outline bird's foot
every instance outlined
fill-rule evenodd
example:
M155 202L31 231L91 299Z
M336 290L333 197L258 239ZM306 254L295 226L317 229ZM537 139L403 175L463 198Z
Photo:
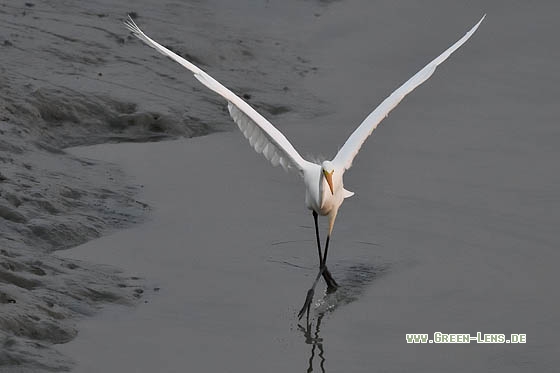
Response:
M323 277L327 285L327 294L330 294L334 292L338 289L339 285L338 284L334 279L328 269L327 270L326 266L323 272Z
M307 316L307 322L309 319L309 314L311 303L313 299L314 293L314 289L312 288L308 290L307 294L306 299L303 306L299 312L298 314L298 318L300 321L302 317L306 312Z
M338 287L339 286L327 286L326 294L327 292L327 294L331 294L337 291Z

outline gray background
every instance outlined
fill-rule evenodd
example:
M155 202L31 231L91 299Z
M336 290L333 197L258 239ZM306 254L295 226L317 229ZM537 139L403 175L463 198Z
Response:
M91 2L92 11L110 14L98 21L116 35L127 35L118 20L128 11L137 11L139 26L154 39L197 57L206 71L237 92L252 94L249 102L265 114L304 155L332 157L349 134L383 98L466 32L485 12L489 15L476 34L427 81L400 104L362 149L345 179L346 188L356 193L341 209L334 232L328 265L343 287L333 295L319 298L310 335L298 329L296 314L317 266L311 215L303 206L303 187L298 179L273 168L253 152L223 112L224 105L180 67L132 39L115 48L124 58L100 65L105 77L128 86L122 90L99 83L84 85L84 90L108 91L151 109L206 122L222 133L161 143L104 145L73 149L71 154L115 163L144 187L139 197L155 209L147 223L91 242L65 253L66 257L113 265L146 279L145 302L135 308L107 307L100 315L80 321L78 338L58 349L76 361L75 371L304 371L361 372L382 371L557 371L558 359L559 302L557 297L559 172L558 163L560 77L556 2L340 1L231 2L214 0L202 2L152 4L146 0L127 7ZM436 333L527 333L526 345L406 345L405 333Z

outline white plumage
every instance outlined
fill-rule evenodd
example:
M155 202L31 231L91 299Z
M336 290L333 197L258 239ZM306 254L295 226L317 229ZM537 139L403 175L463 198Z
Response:
M427 65L402 85L381 103L373 112L369 114L361 124L351 135L337 154L333 160L334 166L346 170L350 168L354 158L365 141L377 127L382 120L387 117L391 110L396 107L405 96L429 78L435 71L438 65L445 61L448 57L468 40L475 32L485 17L485 14L476 25L470 30L459 40Z
M230 115L250 144L258 154L263 154L266 159L271 162L273 166L281 165L287 172L292 166L290 160L278 147L274 142L270 140L268 134L256 124L253 120L240 110L233 104L229 101L228 108Z
M326 260L329 242L337 213L344 199L355 194L343 188L343 173L351 167L354 159L362 145L378 125L403 98L426 80L435 72L436 68L473 35L485 17L484 15L477 24L460 39L403 84L388 97L372 112L364 120L346 141L332 161L325 161L321 165L304 160L301 156L281 132L243 100L198 67L148 37L129 17L125 24L132 33L145 43L190 70L201 83L227 100L229 113L243 134L257 153L261 153L274 166L280 165L286 170L297 170L304 182L306 189L305 201L307 207L313 211L320 262L320 270L312 287L308 292L304 306L299 313L300 318L306 309L309 317L309 308L315 286L320 276L324 277L330 290L336 290L337 285L326 266ZM326 215L329 219L329 226L324 255L322 255L317 223L317 215Z

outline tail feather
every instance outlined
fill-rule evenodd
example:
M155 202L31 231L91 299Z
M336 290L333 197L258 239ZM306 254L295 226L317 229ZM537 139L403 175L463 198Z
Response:
M344 198L348 198L354 195L355 193L345 189L343 189L343 194Z

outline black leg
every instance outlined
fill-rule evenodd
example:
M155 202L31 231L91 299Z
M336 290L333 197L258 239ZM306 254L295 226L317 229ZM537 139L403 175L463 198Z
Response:
M298 319L301 319L304 313L307 313L307 324L309 324L309 314L311 303L313 299L314 294L314 290L317 284L325 269L325 268L326 267L322 266L319 271L317 275L311 288L308 290L304 304L298 314Z
M315 288L321 276L323 276L328 286L327 291L329 293L334 291L337 289L338 285L328 270L326 266L326 262L328 250L330 239L330 234L332 230L332 219L331 222L331 226L329 230L329 234L327 238L324 256L322 254L321 249L319 232L318 227L318 214L313 210L313 216L314 218L316 235L318 247L318 251L320 262L320 266L319 271L313 283L312 287L308 290L304 304L298 314L298 317L300 320L305 312L307 315L307 324L309 324L309 314L311 303L313 299L314 293Z
M314 221L315 227L316 239L318 251L319 258L320 262L320 267L322 264L322 258L321 247L319 231L318 224L318 213L313 210L312 214L313 214Z
M317 243L319 257L320 263L319 263L321 268L324 265L325 268L323 272L323 277L327 285L327 293L331 293L335 291L338 287L337 283L332 276L330 272L326 266L326 262L323 259L321 251L320 237L319 233L318 222L318 215L313 209L313 214L315 226L316 239ZM329 240L329 237L326 239ZM327 245L328 247L328 242Z
M330 235L327 236L327 237L325 249L324 256L322 260L323 263L326 264L326 262L328 250L329 245L330 241Z

